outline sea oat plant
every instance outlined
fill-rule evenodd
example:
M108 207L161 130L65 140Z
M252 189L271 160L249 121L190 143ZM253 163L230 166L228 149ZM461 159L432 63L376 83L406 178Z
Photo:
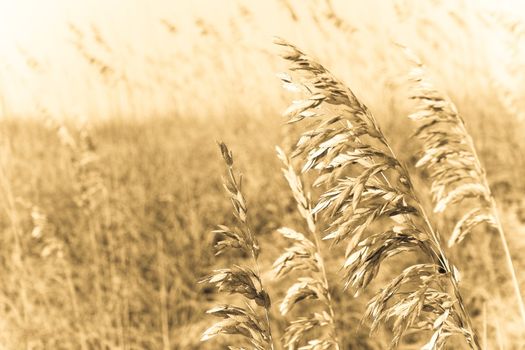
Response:
M398 345L407 329L430 330L433 334L424 349L442 349L450 336L461 335L471 349L480 349L479 343L459 289L459 273L446 256L440 236L430 222L430 218L423 208L406 168L398 159L370 111L347 87L336 79L326 69L292 45L278 38L275 43L284 48L283 58L288 61L290 74L279 75L285 86L293 91L301 91L307 96L295 102L284 112L290 123L312 121L296 143L293 155L301 158L304 164L302 171L317 174L315 185L326 188L311 214L323 213L330 219L330 232L323 238L332 240L335 245L346 240L347 244L343 268L345 285L357 296L376 276L384 260L400 253L413 252L423 255L428 262L409 266L386 286L369 302L365 317L372 321L372 331L387 320L393 320L392 348Z
M306 345L299 347L304 350L327 349L340 349L338 341L334 308L324 260L322 255L320 233L317 227L316 217L312 212L312 208L310 196L305 190L301 177L296 173L290 160L281 148L277 148L277 153L284 166L282 170L291 190L301 216L306 222L309 233L309 237L290 228L283 227L279 231L284 237L293 241L292 246L274 262L274 269L276 276L280 278L289 277L292 272L302 271L308 273L308 277L301 277L288 290L280 306L281 315L286 315L298 302L308 299L318 300L322 306L321 311L314 312L307 316L294 319L286 330L284 336L284 345L289 349L296 349L300 342L305 338L308 331L315 329L326 328L327 332L321 336L308 341Z
M431 190L435 205L434 211L438 213L443 212L455 204L461 204L463 216L457 221L447 244L451 246L459 243L480 224L487 224L498 232L504 251L507 266L512 278L515 294L522 318L525 325L525 307L496 201L491 191L485 170L476 151L475 144L466 127L465 123L451 99L437 89L428 77L425 67L417 56L406 47L404 50L413 67L410 73L412 92L410 97L418 102L416 111L408 117L418 123L415 135L422 140L424 153L415 166L428 169L432 183ZM467 199L476 199L468 203Z
M248 222L246 201L242 191L242 176L237 177L234 171L232 154L224 143L219 143L221 153L227 167L228 176L224 181L224 186L228 193L232 204L237 225L231 228L221 224L215 232L224 237L216 244L217 254L229 249L238 249L251 257L253 267L234 265L233 267L215 270L200 282L215 284L219 291L234 294L239 294L245 299L245 308L232 305L219 305L207 311L207 313L222 319L206 330L200 339L204 341L221 334L230 334L244 336L254 348L258 350L274 349L269 317L271 302L268 294L263 287L258 261L260 248L257 240ZM258 309L262 309L264 316L259 315ZM256 307L250 306L250 300L255 303ZM229 349L243 349L236 347L230 346Z

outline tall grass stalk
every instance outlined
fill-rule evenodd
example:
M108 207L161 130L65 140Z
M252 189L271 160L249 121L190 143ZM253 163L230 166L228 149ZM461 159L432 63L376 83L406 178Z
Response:
M313 241L301 233L289 228L282 228L278 231L286 238L290 239L295 243L274 262L274 269L277 277L287 277L291 272L308 271L308 277L301 277L298 282L292 285L288 290L285 297L280 306L281 314L286 315L294 305L303 300L308 299L318 300L324 307L322 312L314 312L307 316L293 320L284 335L284 345L288 348L295 349L303 339L308 331L312 329L328 328L328 335L309 340L307 345L300 349L340 349L334 307L321 245L320 233L317 228L315 215L312 211L311 196L305 189L301 177L296 173L290 160L282 149L277 148L277 153L284 166L282 170L291 190L301 216L305 220L311 237L313 237Z
M200 282L215 284L220 291L227 292L231 294L239 294L245 299L246 308L230 305L221 305L208 310L208 313L222 319L204 332L201 339L203 341L210 339L220 334L233 334L245 337L255 349L260 350L274 349L270 320L269 316L271 304L270 297L264 288L258 261L260 248L257 240L248 221L246 200L242 191L242 176L237 177L234 171L233 155L224 143L219 143L221 153L227 168L228 175L224 182L224 186L228 193L232 204L237 225L231 228L221 224L215 232L224 237L216 244L217 254L229 249L238 249L251 257L253 268L237 265L229 268L214 270L212 274L205 278ZM249 304L250 299L261 309L265 315L261 318L256 309ZM238 349L231 345L229 349Z
M441 349L452 334L462 335L471 349L480 349L480 345L459 289L459 272L447 257L439 235L432 225L421 203L405 166L400 162L371 113L346 86L333 77L324 67L287 42L277 39L276 43L284 49L283 58L288 61L290 74L282 74L281 78L285 86L293 91L302 92L306 97L294 102L284 114L290 123L301 122L309 126L296 143L293 155L300 156L303 161L303 172L316 171L317 177L314 185L327 187L313 210L314 214L324 212L330 220L331 230L324 238L333 240L334 244L347 240L344 266L345 288L351 288L357 297L377 274L383 260L406 251L418 252L427 257L428 263L409 266L369 302L366 317L372 321L372 330L376 330L380 323L390 319L394 320L392 347L398 346L407 328L430 329L434 333L424 349Z
M405 47L405 52L413 66L410 76L412 83L412 98L419 102L415 113L409 115L410 119L417 121L419 125L415 134L424 142L424 154L415 166L425 167L429 170L432 183L431 189L435 205L434 212L443 212L450 206L457 203L467 203L468 199L473 198L477 200L471 207L456 224L449 241L449 247L459 243L478 225L484 223L488 224L496 230L501 242L507 267L512 280L512 284L523 323L525 327L525 306L513 262L495 198L491 191L485 170L477 153L473 139L468 132L464 121L460 116L456 107L449 97L438 91L427 76L425 67L417 56Z

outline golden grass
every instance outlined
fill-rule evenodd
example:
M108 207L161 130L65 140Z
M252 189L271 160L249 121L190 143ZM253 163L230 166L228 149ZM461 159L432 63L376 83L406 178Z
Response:
M212 287L196 282L213 270L250 261L241 251L215 256L211 246L223 242L221 234L210 233L219 222L231 227L235 224L220 181L225 169L214 141L223 140L235 153L235 167L244 175L243 192L249 205L250 226L260 242L259 274L274 305L267 308L274 343L303 344L302 331L314 324L327 326L309 333L310 338L346 349L384 349L408 324L377 324L377 333L369 337L370 324L362 321L368 302L406 268L426 262L419 253L400 254L381 266L374 279L361 280L346 276L363 294L355 299L343 290L339 271L346 249L318 241L333 220L311 212L320 190L311 188L312 175L299 175L298 162L281 155L288 181L281 175L281 164L273 149L277 143L290 150L301 130L297 126L285 127L279 114L288 99L273 74L279 70L277 60L269 50L271 34L286 36L319 58L366 103L392 149L411 176L423 212L430 212L432 179L428 169L415 168L422 145L409 135L417 128L405 117L412 111L405 93L406 70L404 58L392 41L408 42L426 63L439 88L453 101L466 123L493 197L498 202L499 216L507 234L509 253L504 253L498 237L481 225L458 246L444 252L461 273L459 291L484 349L521 349L525 338L513 287L525 288L525 259L519 254L525 247L524 188L525 164L520 83L524 81L516 66L500 66L499 53L513 47L509 57L517 65L522 39L514 22L509 29L499 20L488 21L481 8L462 18L464 2L424 2L398 1L388 6L359 3L278 1L265 7L232 5L228 25L220 26L211 18L195 18L190 26L162 18L162 45L175 49L153 57L139 51L127 66L111 38L104 38L105 28L78 26L71 29L74 53L81 63L73 84L62 80L59 94L50 85L36 99L17 104L16 91L61 71L59 62L47 73L32 69L23 73L32 78L23 84L13 80L2 81L0 134L1 272L0 302L3 312L0 324L0 345L7 349L224 349L226 342L219 336L201 344L200 337L214 320L204 312L219 303L243 304L239 297L218 295ZM449 207L445 215L432 215L432 226L446 239L464 214L463 208ZM289 268L290 256L319 255L317 270L288 271L281 280L274 277ZM398 348L411 349L432 339L432 332L406 330ZM327 304L301 299L305 278L315 279ZM505 267L510 256L517 272L513 284ZM22 50L29 65L37 66L30 48ZM461 348L465 342L458 338L450 340L450 348ZM61 122L50 123L43 110L47 110ZM267 24L269 14L283 21L276 25ZM79 127L78 116L87 116L90 124ZM503 43L490 33L498 31L507 40ZM14 118L24 111L37 112L24 118ZM504 79L498 72L509 69L510 75ZM227 341L242 344L235 336ZM320 315L312 322L310 313ZM352 271L357 265L347 262Z

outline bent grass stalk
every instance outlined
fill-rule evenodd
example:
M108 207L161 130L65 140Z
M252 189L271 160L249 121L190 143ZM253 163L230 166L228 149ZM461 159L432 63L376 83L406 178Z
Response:
M525 326L525 306L511 255L495 198L491 191L485 170L476 151L473 139L467 130L465 123L459 114L456 107L449 97L438 91L427 76L425 67L418 57L410 50L405 47L404 52L413 66L410 75L412 83L412 94L411 98L419 102L416 111L408 117L419 124L415 135L423 141L424 153L415 166L429 169L432 182L431 190L435 207L434 212L443 212L454 204L463 203L472 198L478 199L456 224L449 240L449 246L453 246L461 242L474 228L483 223L487 223L497 231L504 251L505 259L524 326Z
M409 266L396 278L370 301L366 315L372 322L372 331L383 321L394 319L392 347L396 347L408 328L433 330L433 334L425 349L442 349L450 336L454 334L462 335L471 349L480 349L478 339L465 306L458 286L459 273L446 257L439 234L434 230L412 184L406 167L399 161L369 110L357 98L353 92L333 77L324 67L284 40L277 39L275 43L284 48L283 58L289 62L289 70L293 76L286 74L280 75L285 87L296 92L302 91L307 97L295 102L285 113L290 123L311 121L310 127L300 137L293 152L293 156L300 156L304 163L303 172L315 170L318 175L314 185L328 187L311 213L325 212L330 219L331 232L323 239L332 239L335 244L348 241L343 268L345 272L345 288L351 288L357 296L376 276L383 260L406 251L420 252L428 258L431 262ZM366 235L372 226L381 223L388 226L383 232Z

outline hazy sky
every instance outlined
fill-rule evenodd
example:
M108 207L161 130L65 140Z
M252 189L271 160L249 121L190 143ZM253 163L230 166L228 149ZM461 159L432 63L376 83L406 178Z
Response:
M148 80L144 60L151 57L168 59L175 52L188 54L195 45L195 19L202 18L219 28L226 25L229 12L237 6L237 1L117 0L0 0L0 103L5 103L3 109L16 114L31 113L36 104L57 113L77 113L84 109L83 105L90 103L86 97L88 90L90 101L94 99L103 104L104 100L115 96L104 97L107 91L97 89L92 76L87 77L89 70L75 46L77 39L69 28L71 23L84 33L86 47L100 58L110 57L110 63L138 80ZM92 27L97 28L111 49L111 53L103 52L93 42ZM179 36L170 35L160 21L164 19L176 25ZM253 10L260 6L254 2L247 2ZM75 105L67 106L72 100L76 101Z
M111 52L98 48L97 57L109 57L110 63L130 76L139 84L147 85L152 73L143 66L146 59L169 60L176 52L191 56L197 42L195 20L201 18L219 28L228 26L238 10L238 4L242 4L252 12L257 31L249 32L246 42L254 47L270 41L272 35L283 35L300 36L302 32L293 32L290 22L278 1L191 0L0 0L0 101L3 105L0 112L16 114L32 113L36 105L56 113L82 113L86 106L96 101L103 104L114 96L107 97L108 91L96 88L101 82L93 77L75 46L79 40L68 27L73 24L83 32L86 47L95 47L92 26L97 28L110 48ZM522 13L525 17L525 1L518 0L496 1L485 0L475 2L510 8L515 15ZM362 11L379 15L378 7L388 0L367 1L353 1L354 6L375 7L372 11ZM161 23L164 18L177 27L178 36L171 35ZM292 1L299 7L306 2ZM150 91L150 95L158 94Z

